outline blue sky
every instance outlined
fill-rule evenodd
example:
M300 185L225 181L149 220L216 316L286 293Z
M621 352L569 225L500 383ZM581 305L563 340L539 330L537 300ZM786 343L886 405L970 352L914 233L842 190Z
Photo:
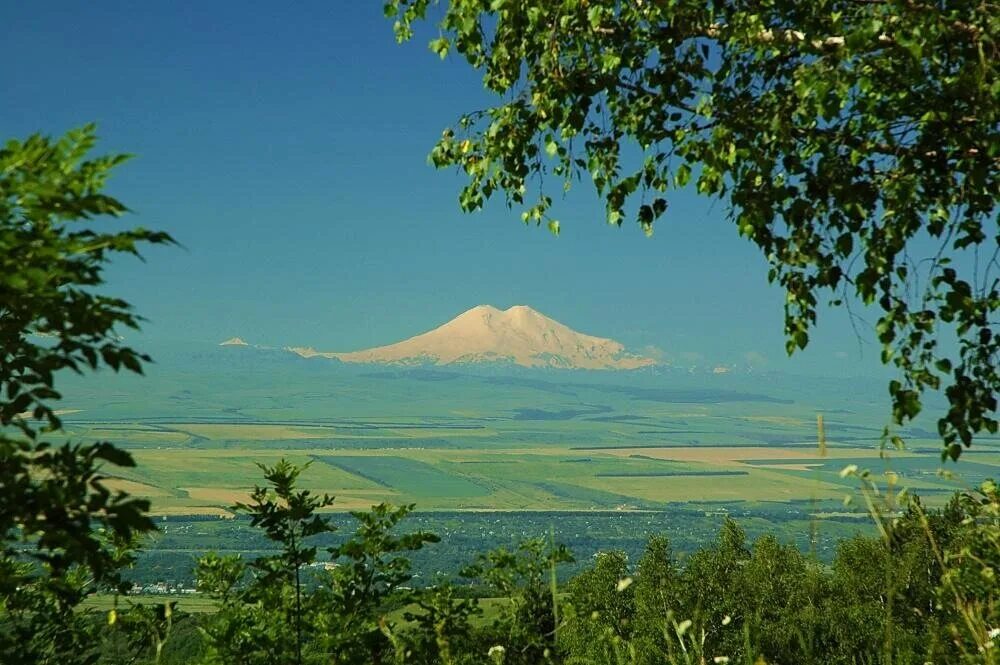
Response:
M398 47L379 3L326 1L289 4L266 2L149 3L109 2L6 3L3 11L0 125L6 137L40 131L53 134L89 121L98 122L102 149L136 154L112 181L111 191L136 211L129 222L170 231L185 247L150 251L147 263L123 260L110 271L110 289L137 304L150 337L215 341L237 334L254 343L349 350L387 343L426 330L476 304L527 304L583 332L614 337L634 348L654 346L675 357L695 353L719 362L759 353L771 368L807 372L869 372L877 365L877 350L869 344L862 355L844 313L825 313L811 350L791 362L784 359L781 325L783 293L767 285L765 260L725 219L725 208L688 192L672 193L670 209L648 240L635 224L607 227L594 196L583 191L558 205L563 232L557 239L542 228L526 227L499 201L476 215L463 215L456 206L460 177L429 167L425 157L440 131L463 112L490 104L476 74L455 59L442 62L426 49L427 34Z

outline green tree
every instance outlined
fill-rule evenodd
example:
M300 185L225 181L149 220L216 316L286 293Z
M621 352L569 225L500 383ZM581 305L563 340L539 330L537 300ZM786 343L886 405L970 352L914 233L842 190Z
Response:
M405 643L404 660L415 665L452 665L456 663L483 662L482 654L476 654L479 643L474 641L472 619L482 615L482 611L475 599L460 597L453 583L445 582L419 591L413 601L418 609L405 611L404 619L412 625L404 635Z
M768 278L786 290L784 326L788 354L806 346L822 298L838 306L857 299L878 311L875 333L882 346L882 362L898 368L901 379L889 383L895 423L906 422L920 413L925 390L943 388L950 406L937 423L947 454L956 459L978 432L997 432L1000 339L995 330L1000 301L996 215L1000 158L1000 13L992 3L974 0L937 3L909 0L771 0L761 3L716 1L624 2L617 0L451 0L443 4L431 49L443 57L453 50L482 73L485 87L503 99L494 107L464 115L444 133L431 154L433 165L460 169L469 179L459 199L464 211L478 210L495 193L504 192L507 204L525 207L521 218L559 231L559 222L550 216L552 182L567 190L585 174L605 203L608 223L634 216L648 233L667 210L670 191L693 184L700 193L725 200L738 231L758 246L770 266ZM387 0L385 7L400 41L412 38L414 26L439 0Z
M314 494L297 486L302 469L282 459L273 467L261 465L267 485L254 487L249 504L239 503L233 509L250 516L252 526L260 529L280 551L245 564L238 555L220 556L213 553L200 558L196 570L199 589L218 599L219 609L206 622L207 662L240 665L300 665L304 663L380 663L398 647L405 648L387 614L415 598L415 591L406 586L412 578L409 561L403 554L439 539L424 531L396 534L397 527L413 506L376 505L370 511L352 513L359 527L338 545L328 548L330 563L319 562L316 538L336 530L330 519L317 512L333 506L333 496ZM448 625L458 628L465 608L461 603L449 608L431 603L434 612L452 611ZM427 646L429 640L417 640L418 645Z
M297 487L300 468L283 459L274 466L258 465L263 470L268 486L256 486L251 495L252 504L238 503L234 509L251 517L251 526L262 529L269 540L280 547L280 553L259 558L247 565L237 556L220 557L213 553L199 559L196 573L199 589L211 594L220 601L220 608L206 629L212 659L220 663L275 665L302 665L305 640L315 634L315 601L308 597L303 601L303 569L316 561L317 549L310 539L335 530L329 519L316 512L333 504L334 498L326 494L319 496Z
M478 556L477 561L462 572L463 576L484 583L499 597L509 600L494 619L490 637L495 640L490 646L503 647L503 662L509 665L537 665L548 662L554 662L557 657L560 625L558 596L555 575L557 565L574 561L566 546L538 538L521 541L514 550L503 547Z
M741 611L752 644L759 654L763 654L769 664L790 664L824 663L823 658L814 655L814 635L820 623L816 606L817 599L811 595L813 576L818 574L794 545L780 543L771 535L765 535L755 541L750 558L741 568L737 585L740 595L739 604L746 608Z
M941 569L935 564L926 536L913 514L902 519L891 539L858 537L840 542L834 562L822 642L827 661L834 663L853 663L857 653L867 653L872 660L884 662L921 662L932 656L926 651L937 638L938 612L934 605L934 591L940 579Z
M106 623L111 627L100 636L100 665L131 665L135 663L150 663L162 665L176 661L173 648L180 642L187 642L187 655L199 654L202 641L197 633L193 635L190 625L184 626L184 620L190 624L190 617L182 617L181 635L174 634L175 619L178 615L175 601L151 605L130 602L126 610L121 612L117 600ZM189 658L186 662L193 662L196 658Z
M301 469L282 459L273 468L258 464L271 488L256 487L251 496L252 504L236 503L235 510L251 515L251 526L263 529L268 539L281 545L281 553L259 558L250 565L257 574L255 581L267 589L278 589L290 586L294 594L294 607L287 612L295 634L295 662L301 664L303 643L302 572L304 567L316 561L317 548L308 542L311 537L335 531L331 521L315 512L333 505L334 498L327 494L316 496L308 490L298 490L296 484Z
M668 639L671 629L671 621L678 613L678 595L679 571L674 561L669 541L665 536L652 536L647 543L644 552L637 565L635 584L636 623L634 631L638 661L644 665L653 665L665 662L669 653Z
M925 527L929 541L928 545L942 571L935 588L936 606L941 608L940 654L931 652L943 661L975 663L983 659L982 654L987 652L995 661L1000 659L997 630L1000 625L1000 498L1000 489L994 480L986 480L976 491L958 496L941 515L933 516L928 520L925 513L919 512L917 517Z
M411 564L405 553L421 549L426 544L440 541L436 535L423 531L397 534L397 526L413 509L414 505L394 506L384 503L372 507L368 512L351 512L358 525L354 534L347 540L329 550L334 567L321 581L325 585L317 592L317 603L323 609L316 629L320 632L319 644L324 652L332 656L332 662L345 664L368 663L379 665L387 655L405 647L394 622L388 616L389 612L405 605L417 597L409 584L412 579Z
M117 254L138 255L142 245L172 243L168 234L141 229L109 230L109 219L128 213L126 206L103 191L111 171L128 157L121 155L89 157L96 141L94 127L89 125L55 140L39 135L7 142L0 150L0 507L0 661L7 663L93 663L98 624L76 609L85 596L98 589L122 589L121 570L129 565L136 537L154 528L146 515L148 503L107 487L104 466L133 467L132 456L107 442L53 444L61 423L54 406L60 398L55 379L62 369L80 373L103 366L140 373L143 362L150 359L126 345L120 333L137 328L140 321L126 301L99 293L107 263Z
M832 590L830 600L824 612L827 618L826 633L822 648L830 663L854 663L856 654L869 654L876 660L885 637L888 600L886 578L887 554L884 545L875 539L859 536L839 543L832 573Z
M752 659L756 654L746 654L744 629L750 627L753 619L751 607L747 604L741 581L742 568L746 565L751 556L743 529L731 518L727 518L720 529L716 542L693 553L687 560L678 586L680 599L678 620L692 621L692 631L699 635L700 644L707 646L709 656L748 657Z
M578 574L568 586L569 600L569 609L566 614L566 624L562 631L561 648L567 655L567 662L576 663L613 662L615 653L632 637L636 611L635 592L626 554L620 550L597 553L593 566Z

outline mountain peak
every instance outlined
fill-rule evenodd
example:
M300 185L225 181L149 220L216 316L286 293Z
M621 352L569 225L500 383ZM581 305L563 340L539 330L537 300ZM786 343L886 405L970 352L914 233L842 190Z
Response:
M458 315L453 321L468 317L475 318L488 318L497 317L502 320L513 321L530 317L539 317L549 319L528 305L515 305L503 310L489 304L480 304Z
M249 344L240 337L233 337L220 343L219 346L249 346Z
M481 304L467 310L458 315L454 320L465 318L482 318L500 315L504 312L493 306L486 304Z
M541 313L527 305L513 305L503 312L509 316L544 316Z
M580 333L546 316L526 305L514 305L503 311L486 303L469 309L437 328L394 344L346 353L290 349L302 356L335 358L345 362L442 365L500 362L530 367L552 367L586 369L631 369L655 364L654 360L629 353L617 341Z

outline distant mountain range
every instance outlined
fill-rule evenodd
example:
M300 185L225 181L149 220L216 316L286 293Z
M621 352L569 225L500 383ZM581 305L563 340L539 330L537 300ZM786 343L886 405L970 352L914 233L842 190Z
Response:
M630 370L655 365L655 360L628 352L622 344L614 340L583 334L524 305L514 306L504 310L488 305L480 305L468 310L437 328L394 344L351 352L326 352L307 347L289 347L285 349L304 358L325 358L354 363L405 365L471 365L499 363L524 367L601 370ZM221 345L240 346L247 343L235 336Z

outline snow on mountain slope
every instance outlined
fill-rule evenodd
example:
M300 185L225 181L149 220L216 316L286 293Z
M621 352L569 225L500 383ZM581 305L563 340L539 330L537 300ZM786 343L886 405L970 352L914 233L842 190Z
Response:
M323 357L358 363L425 364L443 365L494 362L506 362L528 367L550 367L584 369L627 370L655 364L655 360L628 353L622 345L614 340L582 334L522 304L503 311L489 305L479 305L463 313L438 328L394 344L352 352L321 352L311 348L299 347L287 349L303 357Z

